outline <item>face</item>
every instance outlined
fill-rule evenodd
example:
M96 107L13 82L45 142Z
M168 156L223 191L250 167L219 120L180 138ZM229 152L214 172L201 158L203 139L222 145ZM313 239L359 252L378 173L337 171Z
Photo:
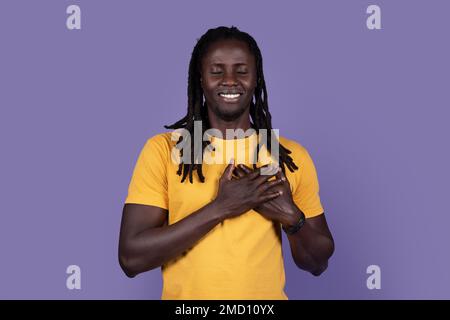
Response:
M250 105L256 85L256 68L255 59L248 46L245 42L238 40L228 39L226 40L220 40L211 44L201 62L201 82L204 94L209 111L219 118L226 121L233 121L239 118L249 110Z

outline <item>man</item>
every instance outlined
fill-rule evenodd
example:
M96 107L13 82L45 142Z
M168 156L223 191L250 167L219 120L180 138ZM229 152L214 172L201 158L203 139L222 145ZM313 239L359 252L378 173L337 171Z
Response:
M203 130L212 128L221 133L202 143L202 156L227 149L236 150L242 141L247 157L244 163L229 163L230 158L223 157L226 162L209 164L197 160L198 153L192 152L189 157L178 158L179 163L172 161L174 143L171 132L156 135L148 140L139 157L131 180L122 219L119 248L119 262L128 277L162 266L163 280L162 299L287 299L284 289L285 277L281 241L281 230L287 233L293 258L298 267L318 276L327 268L328 261L335 248L319 198L319 186L314 165L306 149L294 141L279 136L279 163L281 170L271 174L262 174L262 160L256 164L249 161L258 152L248 146L248 142L257 135L256 131L248 136L237 139L223 139L227 129L243 129L268 130L267 144L262 149L271 150L272 130L260 50L252 37L234 27L221 27L210 30L199 39L193 51L189 67L187 115L167 129L182 129L194 134L194 124L200 122ZM194 145L194 139L184 141Z

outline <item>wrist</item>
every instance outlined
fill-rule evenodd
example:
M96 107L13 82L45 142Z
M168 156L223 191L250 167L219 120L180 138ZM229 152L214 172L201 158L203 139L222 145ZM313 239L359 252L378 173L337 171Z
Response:
M282 228L287 234L291 235L295 233L301 228L302 228L306 221L306 218L303 212L299 209L297 209L295 213L291 215L287 221L288 222L282 223Z
M302 216L304 216L303 212L294 204L293 204L291 208L289 210L285 210L283 215L279 222L281 223L283 227L289 227L295 225Z
M209 206L213 213L213 216L218 220L218 224L226 219L227 219L228 215L229 215L226 208L223 206L222 206L220 202L215 199L216 200L211 201L208 206Z

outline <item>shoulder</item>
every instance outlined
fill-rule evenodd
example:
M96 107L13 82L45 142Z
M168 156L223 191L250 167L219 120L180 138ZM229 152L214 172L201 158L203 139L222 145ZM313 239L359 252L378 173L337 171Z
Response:
M176 144L178 140L176 135L174 134L175 138L173 138L173 132L165 132L163 133L159 133L152 136L148 138L143 149L143 153L158 153L166 155L169 154L172 149Z
M279 142L283 147L287 149L292 152L289 155L293 158L295 162L299 162L302 163L307 159L310 157L308 151L305 146L304 146L300 143L292 139L289 139L285 137L280 135L279 138Z
M158 133L152 136L147 139L147 143L155 144L163 146L164 145L171 145L172 143L172 133L174 132L165 132L161 133Z

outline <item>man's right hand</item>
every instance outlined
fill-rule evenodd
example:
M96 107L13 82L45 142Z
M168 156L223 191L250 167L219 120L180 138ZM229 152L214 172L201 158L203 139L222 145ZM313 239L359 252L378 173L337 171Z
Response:
M213 202L224 216L225 219L238 216L258 206L277 197L282 193L272 190L272 188L283 183L281 179L276 179L272 181L268 181L271 177L276 176L276 172L271 175L261 175L260 172L262 167L249 174L244 177L237 179L233 178L233 170L236 168L232 162L226 168L223 174L219 180L219 185L217 197Z

